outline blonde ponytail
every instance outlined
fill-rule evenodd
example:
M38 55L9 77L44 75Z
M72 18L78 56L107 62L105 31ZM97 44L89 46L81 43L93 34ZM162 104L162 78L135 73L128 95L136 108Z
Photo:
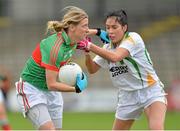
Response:
M47 26L47 28L46 33L49 34L53 34L57 32L64 31L62 30L67 31L68 27L69 29L70 24L72 24L76 25L82 20L85 18L88 18L88 16L85 11L77 7L73 6L70 6L66 7L62 10L65 11L64 17L63 17L62 21L48 21Z
M61 22L57 21L48 21L47 24L47 31L46 29L47 34L54 34L54 33L62 31L63 27L63 24Z

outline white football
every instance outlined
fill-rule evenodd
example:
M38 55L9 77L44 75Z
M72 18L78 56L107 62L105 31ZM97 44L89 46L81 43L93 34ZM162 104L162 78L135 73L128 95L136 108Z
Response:
M59 76L59 81L66 84L73 86L76 84L76 80L77 74L80 74L82 78L82 70L80 66L76 63L72 62L71 62L69 63L68 63L61 67L59 71L59 75L58 78Z

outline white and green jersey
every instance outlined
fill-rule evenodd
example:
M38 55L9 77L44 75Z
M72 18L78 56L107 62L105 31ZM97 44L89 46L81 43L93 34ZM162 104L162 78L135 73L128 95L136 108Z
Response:
M118 87L124 90L131 91L135 90L149 87L155 84L156 82L161 83L153 67L153 65L148 52L147 51L145 47L145 45L140 35L134 32L127 32L124 37L119 46L119 48L124 48L128 50L130 54L130 56L125 58L121 61L114 63L103 58L97 55L93 60L99 65L103 68L108 68L109 70L110 76L115 87ZM115 50L112 45L113 44L106 44L102 47L104 48L111 51Z

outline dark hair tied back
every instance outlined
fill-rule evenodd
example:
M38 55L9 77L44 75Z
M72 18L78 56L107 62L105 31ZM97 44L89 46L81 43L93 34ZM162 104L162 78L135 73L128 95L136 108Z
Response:
M116 17L117 21L122 25L125 26L123 25L128 25L127 15L125 11L121 9L121 10L114 11L110 12L106 15L106 20L110 17Z

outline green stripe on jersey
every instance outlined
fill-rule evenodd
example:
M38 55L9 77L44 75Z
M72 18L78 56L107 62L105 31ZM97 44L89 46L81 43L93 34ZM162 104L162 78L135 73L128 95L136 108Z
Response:
M144 87L142 78L139 67L138 66L138 65L135 60L129 57L124 58L131 63L133 65L137 72L142 83L142 87L143 85Z
M153 64L150 57L148 52L146 48L145 51L145 55L148 61L152 66Z

